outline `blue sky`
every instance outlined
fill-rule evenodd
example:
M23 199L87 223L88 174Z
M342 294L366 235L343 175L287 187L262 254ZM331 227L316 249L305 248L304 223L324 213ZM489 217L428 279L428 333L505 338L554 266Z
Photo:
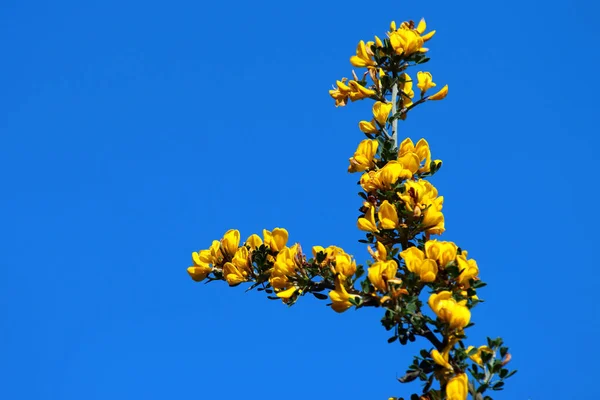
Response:
M401 127L400 136L426 137L444 167L432 180L445 197L446 239L455 241L479 262L482 278L490 284L481 293L486 302L473 311L472 344L482 343L486 335L503 336L511 348L518 373L495 399L553 399L600 398L600 389L594 384L598 346L597 260L595 254L598 147L597 110L597 6L585 1L535 1L371 3L352 1L256 2L163 2L71 1L47 2L4 0L0 8L0 140L2 247L0 290L1 399L231 399L248 398L381 399L410 392L396 381L425 342L406 347L386 344L387 332L379 325L380 309L336 314L315 299L305 298L291 309L241 288L193 283L185 272L192 251L204 248L230 228L240 228L243 238L264 228L285 227L304 246L336 244L365 261L367 254L354 223L360 202L354 177L346 173L347 160L362 137L356 123L370 115L367 102L336 110L326 91L336 79L350 74L349 58L358 40L384 34L390 20L425 19L438 32L430 44L432 61L427 66L437 82L450 84L448 99L417 108Z

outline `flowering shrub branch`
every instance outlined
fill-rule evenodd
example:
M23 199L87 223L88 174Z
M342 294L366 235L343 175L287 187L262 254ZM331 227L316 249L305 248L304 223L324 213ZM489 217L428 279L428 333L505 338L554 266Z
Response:
M468 257L468 252L454 243L430 238L444 233L443 198L427 179L439 171L442 161L432 159L429 144L424 138L414 143L409 137L398 144L398 121L405 120L412 109L427 102L445 99L448 92L448 84L431 94L437 86L430 72L420 71L411 77L406 71L429 61L425 44L434 36L435 30L427 33L425 21L421 20L416 26L412 21L404 22L398 27L392 22L386 38L360 43L350 61L354 67L367 69L361 79L352 71L353 79L341 78L329 92L338 107L360 100L373 99L372 118L360 121L358 126L365 136L349 160L348 173L361 173L360 181L362 204L356 226L366 235L359 242L366 244L371 257L364 266L357 264L353 256L336 246L314 246L308 256L298 243L288 246L288 232L281 228L263 231L262 238L254 233L242 242L238 230L228 230L221 240L215 240L209 248L192 253L193 264L187 270L194 281L226 281L231 287L248 282L250 288L266 292L269 298L293 305L300 297L310 294L321 300L329 300L332 310L341 313L351 308L380 307L385 310L381 323L392 335L388 341L406 344L419 336L428 340L432 348L422 349L399 382L423 381L422 393L410 395L410 399L449 400L465 400L469 395L478 400L490 399L489 391L502 390L505 380L515 373L505 367L511 357L500 338L492 340L481 346L467 346L466 330L472 326L471 309L480 303L477 291L486 285L479 277L479 269L475 260Z

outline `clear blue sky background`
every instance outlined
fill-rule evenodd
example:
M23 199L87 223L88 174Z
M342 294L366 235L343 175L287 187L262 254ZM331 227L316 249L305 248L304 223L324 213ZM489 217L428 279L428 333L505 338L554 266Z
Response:
M355 177L346 173L347 160L362 137L356 122L370 116L367 103L336 110L327 92L334 80L350 74L349 58L358 40L384 34L390 21L425 17L437 34L430 44L432 61L428 66L437 82L451 85L447 100L418 107L401 127L403 136L426 137L445 166L433 181L445 197L446 239L456 241L476 258L488 287L481 294L488 301L474 310L473 345L482 344L486 334L503 336L512 349L517 373L497 399L555 399L600 398L594 371L598 371L597 233L598 151L597 6L585 1L424 2L367 3L355 1L240 2L64 1L52 2L3 0L0 9L0 165L1 171L0 398L7 399L356 399L384 399L409 393L410 388L395 382L424 342L407 347L386 344L388 333L379 325L380 309L336 314L312 297L290 309L240 288L192 283L185 271L192 251L205 248L232 226L241 229L243 237L266 228L287 227L294 243L342 246L364 261L367 254L354 223L360 201L356 194Z

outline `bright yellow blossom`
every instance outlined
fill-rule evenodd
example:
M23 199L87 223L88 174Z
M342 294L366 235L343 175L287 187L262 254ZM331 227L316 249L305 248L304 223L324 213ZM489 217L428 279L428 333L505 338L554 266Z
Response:
M453 370L453 368L449 363L449 351L443 351L441 354L437 349L433 349L430 354L435 363L449 370Z
M380 206L378 212L378 216L382 229L396 229L399 224L399 220L396 207L385 199Z
M456 259L460 273L458 278L458 282L465 288L469 288L470 286L469 280L473 279L477 279L479 271L476 261L472 259L467 260L467 251L463 251L462 254L457 256Z
M425 72L419 71L417 74L418 83L417 86L421 91L421 96L423 96L427 90L436 86L432 79L432 76L430 72Z
M450 329L462 329L469 324L471 315L470 310L465 306L466 300L458 302L452 297L452 293L448 291L442 291L442 292L432 294L427 303L437 316L438 318L447 323Z
M256 234L251 234L253 235L249 236L245 243L248 247L249 246L251 250L254 250L260 247L263 243L262 239Z
M425 249L426 257L436 261L439 268L444 269L448 263L455 260L457 252L458 247L453 242L430 240L425 243Z
M445 98L447 96L448 92L448 85L445 85L441 90L434 94L428 97L428 100L441 100Z
M386 261L387 259L387 250L386 248L381 242L377 241L376 244L376 251L373 251L369 245L368 250L372 257L377 261Z
M356 270L356 263L349 254L344 253L336 255L335 260L335 265L334 272L339 273L342 277L344 279L351 276L355 274Z
M361 40L357 46L356 55L350 58L350 62L353 66L358 67L362 67L375 66L376 62L372 59L367 50L367 46L365 46L365 42ZM371 45L374 43L370 41Z
M401 158L407 154L416 154L419 160L419 164L418 173L425 173L430 172L431 162L431 154L430 149L428 143L425 139L420 139L415 146L411 139L407 138L400 144L399 151L399 158ZM436 163L441 163L441 160L435 160Z
M432 282L436 279L438 271L437 263L433 260L425 258L425 253L416 247L409 247L400 253L400 255L405 262L407 269L419 276L422 282Z
M375 207L371 206L365 214L365 216L358 219L357 224L359 229L364 231L371 232L379 232L376 225L375 216Z
M325 254L325 259L322 264L322 266L334 260L337 255L342 254L346 254L342 248L335 246L330 246L326 248L319 246L313 246L312 250L313 256L316 260L317 254L321 252Z
M359 121L359 128L363 133L370 134L375 134L379 132L379 128L375 125L375 121L374 119L370 121Z
M443 233L445 229L444 224L444 217L441 211L443 204L443 196L438 197L437 189L429 182L425 180L417 181L405 181L405 190L403 194L399 194L401 200L403 200L407 210L414 212L415 216L423 215L422 224L425 232L431 234L439 234Z
M353 305L349 300L350 298L356 296L349 295L339 275L335 279L335 290L329 292L329 296L332 302L332 309L337 312L341 313L345 311Z
M277 252L284 248L287 242L288 238L288 233L286 229L280 228L275 228L272 232L265 229L263 231L264 240L264 244L269 247L273 251Z
M481 356L482 352L493 354L493 350L487 346L480 346L475 354L469 356L469 358L479 365L483 367L483 361ZM466 350L467 354L471 352L472 349L474 349L474 346L469 346Z
M446 387L446 400L466 400L468 393L468 378L465 373L461 373L450 379Z
M375 288L381 292L388 292L387 281L395 278L398 267L396 260L389 260L387 261L379 261L372 264L368 269L368 277L369 281L373 284Z
M221 250L226 256L231 257L235 254L238 248L240 240L240 234L238 230L232 229L225 233L221 241Z
M200 250L202 251L192 253L193 266L188 267L187 271L191 278L195 281L201 281L205 279L208 274L212 271L212 268L208 265L212 263L212 258L210 250Z
M378 101L373 105L373 109L372 109L375 120L381 125L385 125L388 118L389 114L392 109L393 105L390 103L385 103Z
M420 34L414 30L405 28L401 26L400 29L395 30L389 34L390 42L395 52L399 55L408 56L416 52L421 52L424 41Z
M361 85L357 82L353 80L349 81L346 85L347 79L346 77L341 80L336 81L337 89L336 87L329 91L330 96L335 100L336 107L341 106L345 106L347 103L349 97L351 101L359 100L370 97L376 94L375 90L368 89Z
M296 270L296 267L294 259L298 248L297 244L291 247L293 248L285 247L278 253L269 278L270 285L277 291L287 289L289 286L289 281L288 277L294 275Z
M360 142L355 153L353 157L349 159L350 165L348 168L348 172L358 172L367 170L375 167L374 158L377 152L378 146L377 140L372 140L366 139Z

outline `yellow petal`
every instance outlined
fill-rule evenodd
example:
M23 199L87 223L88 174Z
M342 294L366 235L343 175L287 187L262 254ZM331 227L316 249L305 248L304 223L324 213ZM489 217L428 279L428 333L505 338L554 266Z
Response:
M445 98L447 96L448 92L448 85L445 85L442 89L433 95L429 96L428 99L431 100L441 100Z

